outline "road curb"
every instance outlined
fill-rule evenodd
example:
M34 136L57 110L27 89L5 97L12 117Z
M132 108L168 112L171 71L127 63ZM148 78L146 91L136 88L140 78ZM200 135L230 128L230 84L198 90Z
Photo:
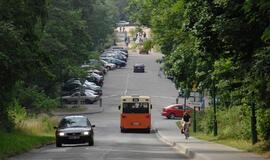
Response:
M189 158L193 160L212 160L202 155L195 152L191 149L186 146L183 145L185 144L180 144L170 140L161 134L158 130L159 129L154 129L157 131L155 132L158 139L163 142L169 145L179 152L179 153L183 154Z
M104 111L104 109L102 106L99 110L93 111L78 112L59 112L57 113L58 112L51 113L55 116L62 116L77 115L84 115L93 114L100 113Z

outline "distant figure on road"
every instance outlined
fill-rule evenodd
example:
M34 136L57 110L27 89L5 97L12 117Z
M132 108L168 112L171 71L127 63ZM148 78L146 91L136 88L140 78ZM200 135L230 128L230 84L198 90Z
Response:
M162 67L160 67L159 70L158 76L161 77L162 73Z
M125 43L127 47L128 47L128 46L130 42L130 38L127 36L125 39Z
M143 32L143 38L146 39L146 34L147 33Z

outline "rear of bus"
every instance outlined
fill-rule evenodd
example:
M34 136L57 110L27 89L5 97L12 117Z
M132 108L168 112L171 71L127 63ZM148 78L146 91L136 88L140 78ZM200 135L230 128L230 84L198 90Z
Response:
M150 97L148 96L122 96L121 99L121 104L120 108L119 108L121 112L120 119L120 124L121 132L125 132L127 130L143 130L148 133L150 133L151 125L151 104Z

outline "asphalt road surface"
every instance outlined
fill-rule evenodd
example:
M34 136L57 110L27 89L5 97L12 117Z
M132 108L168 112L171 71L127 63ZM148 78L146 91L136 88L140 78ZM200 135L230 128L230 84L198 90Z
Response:
M103 101L104 111L100 113L87 115L92 123L96 125L95 132L95 146L87 146L87 144L77 145L65 145L60 148L55 147L55 145L50 145L37 149L36 149L24 154L10 158L10 159L39 160L59 160L63 159L82 160L133 160L137 159L144 160L172 160L187 159L186 157L178 153L172 148L159 140L154 133L120 133L119 116L118 106L120 102L120 95L130 95L134 94L151 96L153 105L152 114L153 128L156 126L163 128L170 125L170 126L175 127L175 120L167 120L160 116L161 109L163 106L175 103L175 97L177 96L177 92L172 82L164 77L164 74L160 77L158 76L159 66L155 61L156 59L161 57L161 55L153 53L149 55L140 55L136 53L130 53L127 67L111 71L105 76L105 80L103 88ZM145 64L146 73L133 73L133 65L136 63L141 63Z

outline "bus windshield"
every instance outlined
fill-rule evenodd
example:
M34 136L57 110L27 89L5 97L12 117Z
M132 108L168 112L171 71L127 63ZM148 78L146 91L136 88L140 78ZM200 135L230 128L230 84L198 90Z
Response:
M137 103L123 103L123 113L149 113L149 103L145 102L141 102Z

